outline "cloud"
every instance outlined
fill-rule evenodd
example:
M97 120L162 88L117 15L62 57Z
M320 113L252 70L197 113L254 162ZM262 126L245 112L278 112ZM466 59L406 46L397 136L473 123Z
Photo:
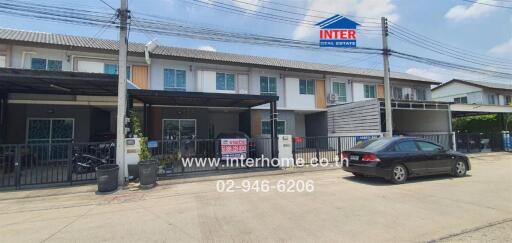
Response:
M501 55L511 55L512 53L512 38L506 42L497 45L489 50L489 53Z
M202 45L204 46L199 46L198 49L200 50L209 51L216 52L216 49L213 47L209 45Z
M457 5L453 7L445 14L445 18L456 21L464 20L465 19L476 18L486 16L490 13L494 11L498 10L498 8L487 5L495 5L498 3L493 0L477 0L477 2L472 4L468 6L464 5Z
M360 18L353 19L363 25L369 21L374 22L380 22L380 17L385 16L391 21L398 21L399 17L398 13L396 12L397 8L393 3L392 0L339 0L335 1L329 0L310 0L308 7L309 11L305 15L316 16L320 15L315 10L330 12L339 12L342 16L343 14L366 17L375 18L378 19L358 19ZM317 29L306 26L298 26L294 31L293 35L295 39L309 39L317 35L318 31ZM302 20L307 21L317 22L319 18L309 17L307 16Z

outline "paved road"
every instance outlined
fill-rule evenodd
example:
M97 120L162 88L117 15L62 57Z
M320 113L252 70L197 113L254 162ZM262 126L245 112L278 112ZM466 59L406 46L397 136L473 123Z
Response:
M0 242L95 242L99 241L148 242L260 241L309 242L397 242L456 241L512 241L510 226L512 218L512 154L501 153L482 156L473 159L473 169L467 177L457 178L442 176L414 179L403 185L391 185L379 179L359 179L339 170L281 175L261 176L235 180L235 184L241 185L244 180L257 181L268 180L272 186L280 180L314 180L314 192L278 192L274 189L269 192L244 192L240 189L227 193L216 192L216 181L208 181L161 186L145 191L124 191L109 195L97 195L82 188L59 189L59 193L68 191L78 193L41 197L46 191L0 192ZM15 199L17 195L38 197Z

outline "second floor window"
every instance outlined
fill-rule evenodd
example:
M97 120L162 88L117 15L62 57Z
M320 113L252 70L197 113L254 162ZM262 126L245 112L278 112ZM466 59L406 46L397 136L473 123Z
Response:
M222 73L216 73L216 89L219 90L234 91L235 89L235 76L234 74Z
M364 87L364 98L376 98L376 85L365 84Z
M512 104L512 96L508 95L506 96L505 97L505 105L512 105L511 102Z
M176 91L186 91L186 71L182 70L168 69L164 69L164 88L165 90Z
M107 63L105 64L104 65L104 73L107 74L113 74L117 75L118 73L118 65L116 64ZM127 75L127 79L130 80L131 80L131 71L130 66L127 66L127 72L126 70Z
M347 102L346 88L346 84L341 82L333 82L333 90L332 90L338 97L338 101L343 102Z
M314 80L310 79L308 80L304 79L301 79L300 78L299 83L300 94L313 95L314 95L314 84L315 84Z
M424 101L427 100L426 97L426 90L421 88L416 88L415 91L416 95L416 99L420 101Z
M271 77L261 76L260 79L260 94L263 95L277 95L277 82L275 77Z
M468 102L468 101L467 97L456 97L458 98L454 98L454 103L461 104L467 104Z
M58 60L49 60L41 58L32 58L31 63L31 69L38 70L58 71L62 71L62 61Z
M400 87L393 87L392 90L392 95L393 99L398 100L402 100L403 98L402 88Z

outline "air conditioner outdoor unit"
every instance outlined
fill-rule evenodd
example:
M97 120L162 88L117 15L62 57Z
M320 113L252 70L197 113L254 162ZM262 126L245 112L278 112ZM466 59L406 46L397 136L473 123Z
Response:
M328 99L330 103L336 103L334 102L338 101L338 95L335 93L331 93L328 95Z

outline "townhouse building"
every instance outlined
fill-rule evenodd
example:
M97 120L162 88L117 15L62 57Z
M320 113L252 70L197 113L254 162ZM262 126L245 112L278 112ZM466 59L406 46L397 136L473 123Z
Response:
M304 137L351 134L370 134L383 132L382 101L384 94L382 71L264 57L215 52L164 46L159 46L150 53L151 61L146 61L144 43L129 43L128 71L129 89L154 91L152 99L148 93L142 95L133 90L133 108L139 112L150 139L215 138L221 133L241 131L252 137L270 136L271 130L269 102L257 102L258 97L264 97L264 101L271 101L274 96L278 112L277 133ZM66 92L69 88L52 84L51 78L46 80L56 93L30 92L17 93L15 89L5 95L3 108L5 132L0 140L4 143L23 143L69 141L99 141L113 136L115 132L116 106L116 94L103 96ZM117 41L103 39L8 29L0 29L0 68L4 68L4 73L22 73L5 70L42 70L65 73L73 77L67 72L117 74ZM450 132L446 109L438 116L403 113L403 110L439 111L440 105L432 101L431 85L440 84L436 81L404 73L391 73L392 92L398 123L407 124L424 118L440 120L446 132ZM240 105L239 99L254 100L250 105ZM101 90L106 88L94 83L93 89ZM149 106L146 101L160 99ZM196 96L193 105L186 102ZM210 95L201 98L201 93ZM428 133L428 129L417 130ZM215 99L226 101L221 103Z

